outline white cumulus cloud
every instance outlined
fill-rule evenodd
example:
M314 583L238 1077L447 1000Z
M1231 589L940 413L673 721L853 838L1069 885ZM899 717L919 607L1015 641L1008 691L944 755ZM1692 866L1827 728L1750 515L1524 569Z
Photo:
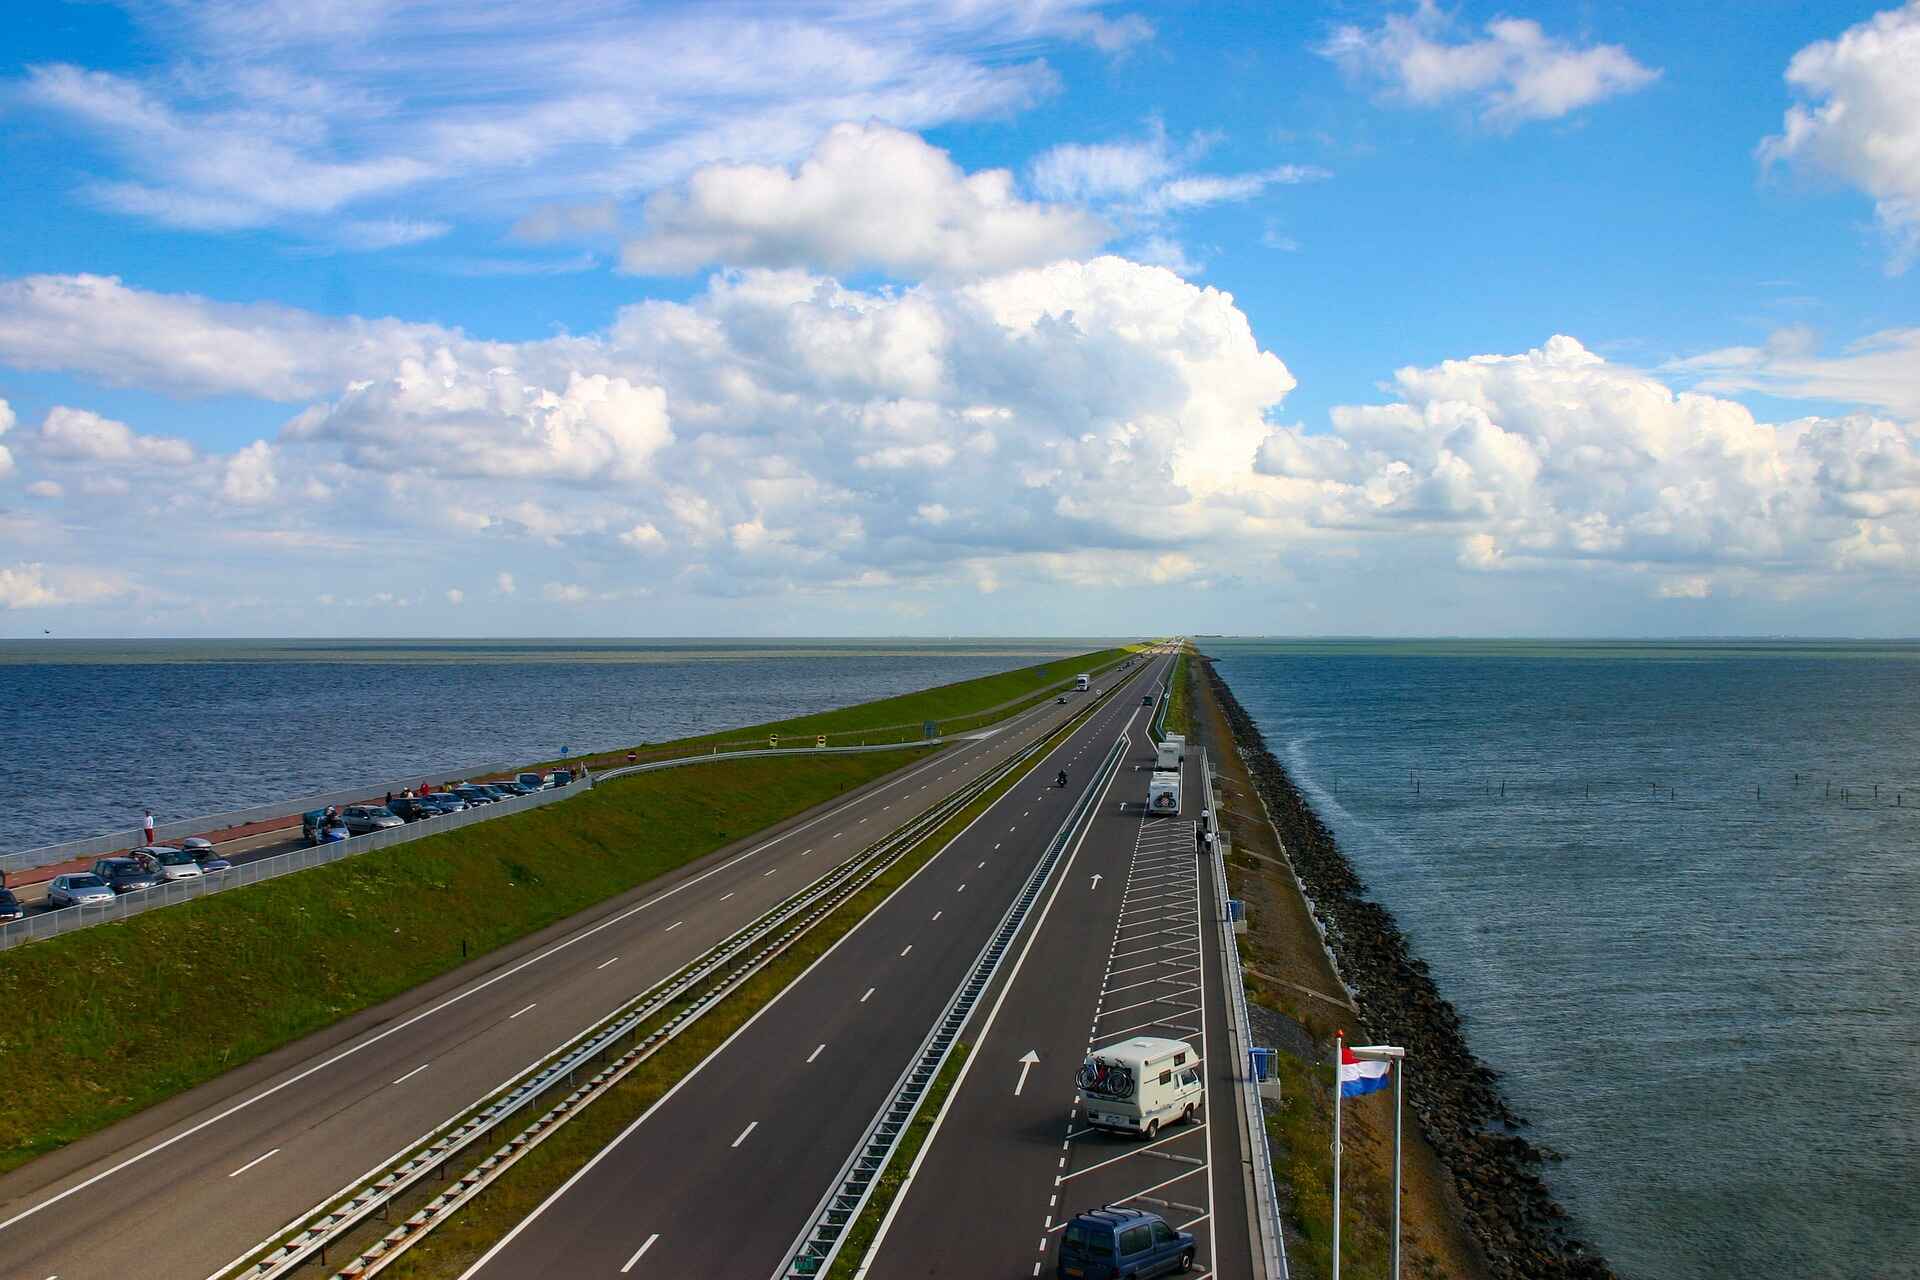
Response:
M179 438L141 435L127 425L91 411L56 405L47 414L37 436L36 451L47 458L90 462L147 464L165 467L185 467L196 459L192 446Z
M22 562L0 567L0 609L49 608L91 603L120 596L127 591L127 582L122 574L78 566L51 566L38 562Z
M1389 14L1377 28L1343 25L1318 50L1353 77L1383 84L1391 94L1417 106L1433 106L1464 99L1472 100L1485 124L1506 130L1530 121L1557 119L1597 102L1643 88L1660 76L1618 45L1579 45L1548 35L1536 20L1504 17L1487 22L1480 37L1460 37L1454 20L1431 0L1422 0L1413 13Z
M1084 211L1026 201L1015 192L1011 172L991 169L967 175L944 153L913 134L885 126L844 124L834 127L792 172L781 166L725 164L699 169L680 187L658 193L646 200L643 231L626 241L620 258L626 270L654 274L684 273L709 265L823 268L832 272L874 268L897 276L988 274L1088 252L1106 238L1107 228Z
M1876 218L1890 245L1889 273L1903 273L1920 255L1920 0L1912 0L1906 5L1874 15L1831 40L1818 41L1798 51L1787 65L1786 80L1804 101L1787 109L1781 133L1763 140L1758 153L1767 165L1785 164L1848 182L1874 199Z

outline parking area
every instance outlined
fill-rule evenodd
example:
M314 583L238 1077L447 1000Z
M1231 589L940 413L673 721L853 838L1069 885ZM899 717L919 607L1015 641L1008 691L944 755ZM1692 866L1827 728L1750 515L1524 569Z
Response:
M1137 1035L1184 1040L1206 1059L1205 977L1201 936L1201 861L1195 857L1196 824L1190 821L1159 819L1140 822L1116 929L1087 1040L1087 1053ZM1149 1210L1196 1237L1196 1276L1213 1274L1213 1137L1205 1107L1190 1124L1178 1121L1149 1138L1095 1129L1086 1122L1091 1088L1111 1087L1109 1082L1083 1078L1066 1120L1061 1163L1047 1220L1049 1235L1057 1235L1075 1213L1105 1205ZM1232 1107L1225 1098L1211 1105Z

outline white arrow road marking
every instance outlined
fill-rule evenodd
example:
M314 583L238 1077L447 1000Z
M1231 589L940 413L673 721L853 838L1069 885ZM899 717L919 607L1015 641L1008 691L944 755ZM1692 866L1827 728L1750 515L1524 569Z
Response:
M621 1269L622 1275L630 1272L637 1263L659 1238L659 1233L654 1233L648 1237L644 1243L640 1246Z
M1029 1072L1032 1066L1038 1063L1039 1057L1036 1051L1030 1049L1027 1053L1018 1060L1022 1067L1014 1092L1015 1097L1020 1096Z
M1097 873L1092 875L1092 882L1090 886L1090 890L1097 890L1099 881L1103 878L1101 874Z

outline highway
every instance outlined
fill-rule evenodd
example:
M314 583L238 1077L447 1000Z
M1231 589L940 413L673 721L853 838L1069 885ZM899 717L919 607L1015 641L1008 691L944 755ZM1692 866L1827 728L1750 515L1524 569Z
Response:
M1144 803L1152 747L1141 730L1069 882L999 1002L969 1035L975 1050L878 1243L870 1276L974 1278L1052 1275L1062 1226L1077 1212L1110 1204L1146 1208L1196 1236L1195 1275L1247 1280L1253 1275L1224 996L1209 865L1196 856L1196 822L1203 783L1197 750L1186 757L1181 817L1145 816ZM1088 1050L1136 1035L1163 1036L1193 1043L1207 1071L1207 1103L1193 1125L1173 1124L1153 1140L1092 1130L1075 1076Z
M590 1025L881 836L1036 739L1046 737L1080 707L1072 695L1065 706L1047 703L1011 719L991 736L954 746L767 833L741 842L397 998L0 1178L0 1275L78 1280L172 1277L201 1280L528 1068ZM1111 673L1095 686L1140 678L1143 663Z
M1051 783L1059 768L1084 781L1120 734L1143 727L1148 713L1137 694L1157 690L1169 662L1159 657L1132 674L1135 683L1101 709L790 986L465 1274L490 1280L533 1276L770 1276L777 1270L835 1177L1060 827L1085 783L1060 790ZM1043 925L1078 916L1087 879L1081 858L1113 862L1113 852L1085 838L1072 843L1054 877L1073 902ZM1015 1224L949 1220L939 1232L962 1243ZM1124 769L1117 777L1145 796L1145 777ZM1011 1274L969 1267L967 1276Z

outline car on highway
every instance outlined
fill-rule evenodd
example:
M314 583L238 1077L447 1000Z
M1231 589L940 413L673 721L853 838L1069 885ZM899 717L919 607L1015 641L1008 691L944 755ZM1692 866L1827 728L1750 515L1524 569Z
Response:
M382 805L356 805L345 808L340 817L351 834L358 835L403 826L405 821Z
M0 922L8 922L24 918L24 909L18 899L11 890L0 888Z
M1143 695L1142 704L1144 706L1153 706L1153 695L1149 694L1147 695Z
M1061 705L1065 705L1067 701L1066 697L1062 696L1056 697L1056 704Z
M182 842L181 847L200 867L204 875L229 870L232 865L231 861L218 853L211 841L200 837L189 837Z
M143 859L128 856L107 858L95 861L90 873L106 883L117 895L155 887L160 881L157 871Z
M1077 1280L1116 1280L1192 1272L1196 1249L1194 1234L1174 1229L1159 1215L1139 1210L1111 1207L1079 1214L1063 1230L1056 1275Z
M70 873L54 877L49 883L46 899L49 908L105 904L114 901L114 891L100 878L90 873Z

